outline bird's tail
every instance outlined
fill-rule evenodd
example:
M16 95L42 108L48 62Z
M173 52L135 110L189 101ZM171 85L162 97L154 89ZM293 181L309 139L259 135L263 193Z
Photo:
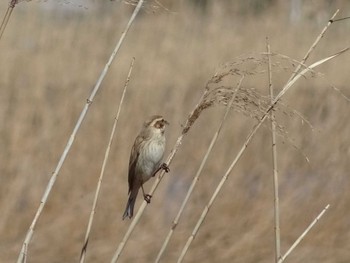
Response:
M138 194L139 189L135 190L133 190L130 192L128 200L125 211L122 218L123 220L127 217L131 218L133 217L134 207L136 200L136 198Z

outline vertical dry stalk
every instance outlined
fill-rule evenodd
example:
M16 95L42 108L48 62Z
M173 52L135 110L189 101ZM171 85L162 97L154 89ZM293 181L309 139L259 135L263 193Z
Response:
M206 87L199 101L193 110L188 117L184 126L183 130L181 134L178 138L165 163L169 166L172 160L175 156L181 144L184 137L187 133L193 124L195 120L199 117L201 104L204 100L205 97L209 91L207 87ZM112 258L111 262L114 263L118 260L137 223L138 223L146 207L147 203L146 201L143 201L129 227ZM163 170L155 179L156 179L152 186L152 187L149 193L152 197L163 177L165 173Z
M85 259L90 234L94 216L97 204L97 202L99 195L100 189L104 174L105 169L108 159L115 132L116 128L118 122L121 109L124 99L127 87L129 82L135 59L133 57L130 67L127 78L125 83L124 88L117 111L110 136L108 145L106 149L104 158L96 190L92 208L85 237L84 242L84 244L81 251L80 262L81 263L83 263Z
M302 240L311 229L320 219L328 209L330 207L329 203L320 213L306 229L293 244L285 254L279 259L278 263L282 263L294 249Z
M168 244L179 222L181 216L186 206L195 186L198 181L202 171L213 148L216 142L221 131L223 125L226 119L235 99L238 92L241 86L244 76L240 80L237 87L233 93L232 97L229 103L227 104L226 109L218 128L213 137L206 153L194 178L186 195L176 216L165 240L159 252L155 261L158 263L163 255Z
M99 89L104 78L107 73L110 66L118 52L125 38L127 33L131 26L134 20L142 6L143 0L140 0L129 20L119 40L108 61L104 68L87 101L80 115L78 120L68 141L65 148L53 173L51 177L43 195L38 209L31 224L27 233L24 241L18 258L17 263L21 263L25 262L25 256L27 252L28 246L31 240L37 222L46 204L49 195L55 183L60 170L67 156L74 141L76 135L81 125L96 94Z
M281 91L275 98L260 120L253 129L247 138L240 150L223 176L208 203L203 210L202 213L184 247L177 262L180 263L184 258L187 252L189 247L197 233L205 218L208 213L211 206L215 200L222 187L233 169L243 154L245 150L254 136L265 120L268 116L270 112L275 106L280 99L299 78L307 73L307 72L331 59L332 59L349 50L349 48L347 48L331 56L316 62L299 73L290 81L285 85Z
M277 263L281 255L280 250L280 222L279 213L280 215L279 206L278 179L277 156L276 133L276 125L274 113L273 111L270 112L271 122L272 148L273 166L273 176L274 198L274 214L275 248L275 262ZM269 91L271 99L271 103L273 102L274 94L272 80L271 59L270 55L271 53L269 44L267 39L267 45L268 67L268 73Z

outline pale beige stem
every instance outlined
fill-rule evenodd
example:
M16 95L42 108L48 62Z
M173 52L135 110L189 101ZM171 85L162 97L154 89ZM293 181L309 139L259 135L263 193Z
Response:
M210 208L228 177L232 170L235 166L243 154L248 145L271 111L275 106L280 99L298 79L309 71L331 59L332 59L347 51L350 48L347 48L331 56L316 62L299 73L290 81L285 85L280 93L276 97L273 101L271 105L266 111L260 120L253 129L247 138L240 150L222 178L214 192L210 200L204 209L198 221L186 243L183 249L177 262L180 263L184 258L189 248L189 247L197 233L205 218Z
M17 0L11 0L5 14L2 22L0 26L0 39L1 39L9 20L14 8L17 3Z
M318 36L307 52L294 72L290 78L289 81L294 78L301 68L303 64L305 64L306 61L309 57L312 52L315 48L326 32L332 23L333 23L334 19L338 13L339 11L339 9L336 10L336 11Z
M213 137L206 153L194 178L193 179L189 189L174 220L166 238L159 252L155 261L158 263L163 255L168 244L179 222L181 216L186 206L195 186L198 181L202 171L213 148L216 142L221 131L223 125L232 106L238 92L241 86L244 76L240 80L237 87L234 92L230 101L227 105L226 110L217 130Z
M320 219L328 209L330 207L329 203L320 213L306 229L293 244L283 256L279 259L278 263L282 263L295 248L303 239L306 235L311 229Z
M280 221L279 214L280 216L279 207L278 177L277 158L276 132L276 125L274 111L270 111L271 125L272 147L273 171L273 176L274 198L274 221L275 243L275 262L277 263L281 255L280 248ZM271 54L270 47L267 39L267 45L268 67L268 74L269 90L271 101L273 103L274 93L272 79L271 59L270 54Z
M206 87L198 103L188 117L181 134L178 138L173 148L166 161L166 164L169 166L172 160L176 154L181 144L184 137L187 133L193 123L192 118L196 113L199 107L203 101L205 97L208 92L208 88ZM137 212L128 229L118 247L111 261L113 263L117 262L123 250L133 231L135 227L139 221L146 207L147 203L144 199L141 205ZM149 193L152 197L154 193L162 179L166 171L162 171L155 179L155 180Z
M318 61L314 63L310 66L306 68L300 72L291 80L284 86L281 92L277 95L273 101L272 105L269 107L268 112L269 112L280 99L288 90L300 77L304 75L309 71L318 66L338 56L346 52L350 49L349 47L346 48L340 51L333 55Z
M90 215L87 229L82 250L81 249L80 263L83 263L85 259L88 244L91 230L94 216L95 215L97 203L99 195L100 189L104 174L110 151L117 125L119 118L120 113L123 103L125 95L128 85L133 67L134 61L135 60L133 57L130 67L127 78L125 83L124 88L116 114L113 125L108 144L106 149L102 166L100 174L98 181L94 199Z
M60 170L68 154L75 139L75 137L80 127L97 92L100 88L102 82L104 78L107 73L110 66L117 54L125 38L127 33L131 26L143 3L143 0L140 0L129 20L121 36L110 57L101 74L90 95L80 115L78 120L68 141L62 154L45 190L43 195L38 209L31 224L27 233L24 241L18 258L17 263L23 263L27 252L28 246L31 240L38 220L46 204L49 195L55 183Z

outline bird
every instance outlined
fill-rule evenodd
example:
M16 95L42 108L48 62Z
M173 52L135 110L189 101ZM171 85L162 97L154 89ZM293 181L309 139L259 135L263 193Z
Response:
M170 124L160 115L153 115L143 123L142 129L137 136L132 147L129 161L128 182L129 189L128 192L128 199L125 211L123 215L123 220L127 217L132 218L133 216L135 202L140 188L142 189L144 200L149 204L152 196L144 192L143 184L158 173L162 169L169 173L169 169L166 163L161 163L164 154L166 142L165 133L165 127Z

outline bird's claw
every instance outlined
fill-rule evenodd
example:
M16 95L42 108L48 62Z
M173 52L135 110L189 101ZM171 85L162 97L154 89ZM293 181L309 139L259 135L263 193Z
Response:
M144 196L144 200L149 204L151 201L152 195L146 194Z
M160 168L164 170L166 173L170 172L170 170L167 164L166 163L162 163L162 164Z

